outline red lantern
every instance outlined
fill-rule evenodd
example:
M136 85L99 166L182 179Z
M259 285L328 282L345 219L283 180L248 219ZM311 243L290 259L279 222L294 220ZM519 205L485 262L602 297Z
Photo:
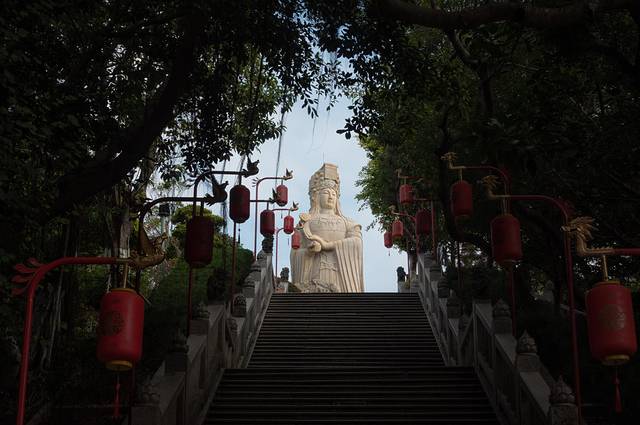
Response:
M260 215L260 232L264 237L275 234L275 215L273 211L269 210L263 210Z
M413 190L412 185L408 184L404 184L400 186L399 191L399 202L402 204L411 204L413 201Z
M288 202L288 188L283 184L281 184L276 187L276 195L275 200L277 205L282 206L280 207L285 206Z
M492 252L494 259L498 264L505 265L512 264L522 259L522 250L520 230L520 224L517 218L509 214L505 214L495 217L490 223L491 234Z
M297 231L295 231L292 233L291 242L292 249L299 249L301 245L301 236L299 232Z
M415 217L416 231L417 235L423 236L429 234L431 226L431 217L430 210L422 209L417 212Z
M243 185L236 185L230 190L229 203L229 217L236 223L244 223L250 216L250 192L248 188Z
M630 291L616 281L605 281L597 284L586 293L586 307L589 342L592 355L604 364L609 366L623 364L629 361L630 357L637 351L637 343L631 295Z
M108 369L116 371L125 371L130 369L140 360L142 353L144 314L144 302L141 296L131 289L125 288L117 288L104 295L100 304L99 324L97 330L98 334L97 353L98 360L104 363Z
M288 215L284 217L283 231L287 234L292 234L294 230L294 219L292 216Z
M404 235L404 228L403 223L401 220L397 219L392 223L392 239L394 240L402 238Z
M390 248L393 246L393 242L391 232L387 231L384 234L384 245L386 248Z
M212 259L214 231L214 224L212 218L201 216L197 216L190 219L187 223L186 230L185 253L185 259L190 266L194 268L200 268L209 264Z
M450 190L451 206L451 211L455 218L469 218L473 212L473 208L472 185L464 180L460 180L452 185Z

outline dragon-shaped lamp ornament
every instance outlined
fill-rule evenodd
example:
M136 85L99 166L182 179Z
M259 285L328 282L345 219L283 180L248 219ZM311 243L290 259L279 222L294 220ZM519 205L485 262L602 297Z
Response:
M610 279L607 268L607 256L620 255L638 255L640 250L634 248L592 247L587 246L588 241L593 240L592 232L596 229L593 218L584 216L573 219L567 226L563 226L563 230L576 237L576 251L580 257L601 257L602 280L586 293L585 299L589 340L592 355L606 366L617 366L627 363L637 350L637 343L631 291L625 287L617 280ZM620 394L618 373L616 367L614 375L615 395L615 412L621 412L622 406Z

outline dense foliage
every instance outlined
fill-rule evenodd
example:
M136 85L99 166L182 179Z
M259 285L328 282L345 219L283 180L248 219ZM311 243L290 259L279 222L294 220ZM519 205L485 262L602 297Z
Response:
M509 171L513 194L542 194L560 198L573 210L573 216L587 215L596 218L595 244L599 246L640 246L637 229L640 176L636 170L640 155L636 140L640 130L640 51L637 13L616 13L601 17L588 24L578 24L563 28L535 29L508 22L495 22L472 28L438 30L421 27L402 27L374 54L355 55L355 69L366 66L367 72L355 74L353 116L342 130L348 135L355 133L369 156L369 166L362 170L360 199L370 206L381 228L389 228L392 218L388 206L397 205L397 168L406 174L425 178L416 184L418 195L436 199L439 216L440 251L448 262L456 258L450 241L461 241L467 254L463 262L466 288L458 289L455 267L451 267L452 288L466 298L480 275L499 271L492 267L488 221L500 211L500 204L487 200L482 186L474 185L475 210L473 220L456 222L449 211L449 187L459 176L447 169L440 156L452 150L458 154L458 164L495 166ZM542 357L553 373L569 375L568 330L560 305L567 302L562 251L561 218L557 211L541 203L513 202L513 213L521 220L525 257L516 272L520 329L527 329L538 339ZM584 388L589 402L601 403L611 397L611 391L596 394L594 382L602 382L604 370L589 358L583 322L579 323L584 372L591 385ZM584 292L601 278L599 261L575 259L578 309L583 309ZM609 258L609 273L637 291L640 274L640 261L631 259ZM550 281L556 308L533 297ZM493 298L508 298L501 279L495 279L492 289ZM628 380L624 392L630 404L638 382ZM473 184L487 173L466 171L463 177ZM399 248L414 252L414 241L398 243ZM631 375L636 374L636 364L629 366Z
M439 157L452 149L463 164L489 164L510 170L514 193L542 193L568 200L577 214L594 216L600 228L596 235L598 245L638 246L639 152L635 142L640 131L640 52L639 40L640 5L632 0L493 2L470 0L303 0L235 1L175 0L154 2L7 0L0 5L0 233L0 350L7 377L15 376L15 339L19 339L20 300L9 297L11 265L30 256L45 261L64 255L129 255L132 222L152 185L161 177L167 188L219 165L235 152L245 155L283 131L281 116L298 100L314 116L319 97L327 95L331 104L341 89L351 97L353 114L341 131L347 139L356 135L371 160L361 177L362 197L384 227L392 220L387 207L396 203L396 169L424 178L417 185L420 195L433 197L443 214L438 220L442 254L450 261L455 241L464 242L475 275L492 275L487 223L500 206L486 200L477 186L475 219L458 226L448 212L448 187L454 178ZM63 374L47 374L64 355L75 356L87 349L98 292L114 275L91 269L49 276L38 299L38 341L33 356L39 366L33 377L35 399ZM556 335L540 345L542 353L564 337L558 310L565 297L558 214L544 206L522 203L513 206L523 225L525 258L516 275L524 322L540 323L540 305L530 294L552 282L556 305L542 336ZM183 280L179 240L186 216L178 214L171 249L174 269L145 273L145 282L163 301L174 299ZM576 260L579 304L585 289L599 278L595 262ZM637 287L638 261L610 260L611 274ZM62 329L64 345L46 339L51 325ZM181 313L172 307L158 317L175 322ZM218 265L209 274L226 283L225 267ZM15 382L8 378L0 390L10 393ZM466 179L475 183L480 173L465 173ZM401 249L415 250L415 242L401 245ZM147 226L157 226L157 218L151 217ZM223 236L216 243L229 246Z

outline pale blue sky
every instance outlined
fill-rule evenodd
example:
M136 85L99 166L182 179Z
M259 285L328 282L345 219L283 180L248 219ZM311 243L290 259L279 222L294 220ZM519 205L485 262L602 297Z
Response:
M360 211L361 204L354 199L360 189L355 184L361 169L367 165L366 155L355 138L347 141L343 135L338 135L335 131L343 127L345 119L349 116L348 101L343 98L328 112L324 110L326 106L321 103L318 109L320 115L315 121L311 118L297 104L285 118L286 131L283 136L279 175L283 174L286 168L292 169L295 177L286 183L289 189L289 201L299 202L300 208L298 213L308 211L309 201L307 193L309 177L325 162L333 163L338 166L341 180L341 194L340 201L344 214L360 223L363 229L365 286L366 292L396 292L396 269L399 265L406 266L406 256L395 249L389 250L384 248L381 231L377 227L366 231L366 227L375 220L367 206ZM260 159L260 177L274 175L276 167L278 140L271 140L262 145L252 159ZM279 232L279 268L289 265L290 244L288 235ZM239 226L241 230L241 241L244 246L253 249L253 211L251 219ZM268 197L273 186L273 182L265 181L260 186L261 199ZM227 169L238 169L238 159L234 157ZM279 213L276 217L276 226L282 227L282 219ZM258 234L258 246L262 238Z

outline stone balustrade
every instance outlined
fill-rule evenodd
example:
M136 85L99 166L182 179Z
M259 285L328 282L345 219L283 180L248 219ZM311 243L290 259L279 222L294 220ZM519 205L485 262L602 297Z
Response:
M150 380L140 386L138 401L132 408L132 423L139 425L176 425L199 424L204 421L209 403L222 376L224 369L243 367L248 360L257 334L274 288L274 278L270 253L259 252L257 261L252 265L251 272L244 282L241 291L234 296L230 310L221 302L196 308L191 323L191 335L187 338L180 334L175 336L171 347L163 363Z
M429 254L422 254L418 260L417 276L412 276L411 292L418 292L441 350L446 366L473 366L497 413L503 422L508 424L537 425L577 424L577 412L572 391L560 377L556 382L540 362L535 341L525 331L517 340L513 337L509 306L501 299L493 306L490 300L473 299L471 316L463 314L461 303L447 285L440 268L431 258Z

